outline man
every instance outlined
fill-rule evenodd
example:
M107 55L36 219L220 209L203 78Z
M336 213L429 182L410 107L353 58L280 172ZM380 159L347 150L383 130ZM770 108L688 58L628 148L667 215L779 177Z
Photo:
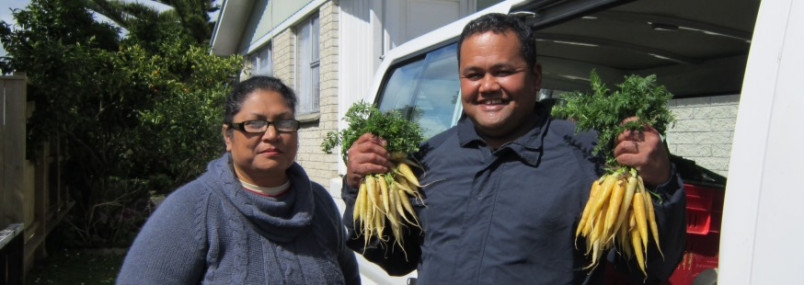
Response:
M535 40L531 29L518 17L492 13L472 21L465 27L458 44L459 71L464 115L455 126L423 143L415 158L424 166L420 178L425 201L415 201L422 229L408 227L404 252L389 241L384 246L375 241L364 248L362 238L352 225L351 213L360 180L368 173L386 172L390 167L384 139L364 134L349 149L347 174L342 195L347 204L344 218L351 235L349 246L393 275L404 275L418 268L418 284L563 284L602 283L605 276L606 261L592 271L582 269L591 262L584 254L584 241L575 242L575 230L593 181L601 175L602 161L590 154L596 140L595 132L576 134L572 122L550 119L547 109L535 100L541 85L541 67L536 61ZM654 283L668 278L680 260L685 240L685 199L681 182L669 160L667 152L657 131L647 125L642 131L624 132L616 141L615 154L620 163L636 167L650 190L660 195L654 206L661 236L663 259L652 242L648 250L646 279L634 261L629 262L612 249L604 259L635 281Z

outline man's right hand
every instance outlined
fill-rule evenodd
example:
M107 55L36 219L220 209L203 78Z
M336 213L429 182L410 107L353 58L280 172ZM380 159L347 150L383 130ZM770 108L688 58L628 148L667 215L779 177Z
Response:
M383 147L387 145L387 141L370 133L365 133L358 138L351 146L348 151L347 164L347 175L346 179L349 186L353 188L358 188L361 181L365 175L373 173L383 173L388 171L392 166L390 160L390 153Z

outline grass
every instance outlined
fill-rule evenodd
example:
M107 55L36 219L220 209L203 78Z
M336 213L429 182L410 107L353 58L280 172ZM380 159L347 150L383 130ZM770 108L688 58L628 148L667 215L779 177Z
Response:
M118 272L125 256L125 249L101 250L81 250L67 249L50 253L46 260L32 269L26 276L25 284L114 284Z

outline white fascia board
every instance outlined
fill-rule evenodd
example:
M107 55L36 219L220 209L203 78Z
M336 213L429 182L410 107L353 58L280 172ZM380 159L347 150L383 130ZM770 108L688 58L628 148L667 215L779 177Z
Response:
M237 53L238 46L240 43L243 31L249 19L249 12L253 6L254 0L224 0L216 24L211 42L211 52L215 55L222 56L226 56Z

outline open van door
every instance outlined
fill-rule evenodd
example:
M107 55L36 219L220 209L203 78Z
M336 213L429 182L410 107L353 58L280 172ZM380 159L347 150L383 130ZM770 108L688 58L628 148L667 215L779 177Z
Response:
M720 284L802 284L802 274L804 249L798 246L804 235L804 214L801 203L804 199L804 192L796 179L804 173L804 152L800 145L804 138L801 125L804 120L804 93L801 88L804 77L804 2L799 0L764 0L760 7L745 76L735 130L729 171L728 194L724 205L721 250Z

